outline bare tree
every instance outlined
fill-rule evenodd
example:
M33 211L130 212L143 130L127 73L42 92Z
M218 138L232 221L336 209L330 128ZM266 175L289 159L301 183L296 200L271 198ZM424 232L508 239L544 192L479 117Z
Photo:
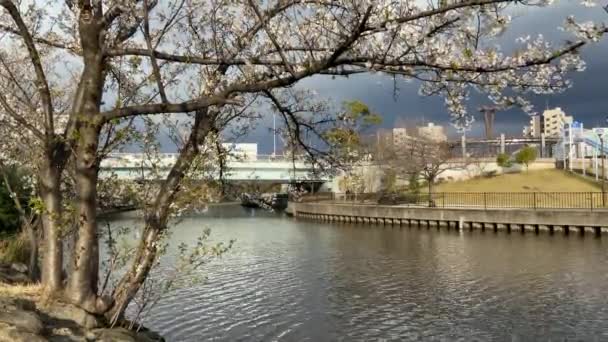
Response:
M417 135L415 136L409 136L406 140L394 145L390 154L383 164L392 172L393 172L401 178L408 179L412 177L418 177L422 179L427 183L428 189L428 193L432 194L434 184L442 173L454 167L454 163L450 162L451 154L447 142L436 141L427 137Z
M49 3L0 0L0 125L2 144L14 160L19 160L37 175L45 245L42 266L42 281L48 295L62 296L92 313L103 314L116 322L139 290L158 257L159 241L168 231L170 219L181 212L174 204L185 190L184 183L199 160L200 146L212 144L229 122L245 115L240 111L258 95L281 111L295 143L302 144L306 131L315 131L310 116L294 114L286 103L295 97L290 87L305 78L318 74L341 76L367 72L379 72L422 81L422 95L443 95L456 123L468 121L464 102L471 87L489 94L492 101L517 103L531 112L530 103L510 91L548 93L568 88L565 73L584 68L577 52L586 43L598 40L607 30L603 24L576 23L572 18L565 25L575 36L561 47L553 48L540 36L524 44L512 57L501 52L492 44L480 44L485 39L493 39L509 25L509 6L546 5L548 1L466 0L440 6L413 1L341 0L228 0L58 1ZM188 135L179 146L177 158L155 191L150 192L150 207L144 218L144 231L128 268L109 299L99 295L98 189L100 165L104 157L107 135L129 142L132 130L123 130L134 120L161 124L164 119L179 116L187 123ZM74 224L77 237L65 287L62 273L64 254L62 241L68 224ZM153 129L142 140L148 146L154 146ZM63 187L69 174L74 183L69 193ZM306 153L324 155L320 149L305 148ZM439 152L421 154L438 158ZM73 202L74 210L64 210Z

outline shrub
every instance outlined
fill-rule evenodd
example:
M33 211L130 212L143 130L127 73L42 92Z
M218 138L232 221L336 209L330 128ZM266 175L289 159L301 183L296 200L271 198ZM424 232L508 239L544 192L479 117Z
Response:
M498 166L502 167L507 168L512 166L512 163L508 154L504 153L499 153L496 160Z
M537 152L535 148L528 146L526 146L516 153L515 158L516 163L520 164L525 165L526 169L527 170L530 163L534 162L536 160L537 156Z
M497 175L497 171L495 170L490 170L492 171L487 171L483 172L482 177L487 178L492 178L496 176Z
M0 170L0 234L9 234L15 232L20 226L20 222L19 213L4 180L5 175L12 189L21 202L23 207L26 208L31 190L27 183L25 175L20 170L15 167L5 167Z
M409 178L408 187L411 193L419 193L420 191L421 185L419 180L419 176L420 177L418 173L412 173Z
M0 240L0 263L8 264L15 263L22 263L27 265L29 261L30 253L30 245L28 240L24 234L17 234L13 235L7 235L3 236Z

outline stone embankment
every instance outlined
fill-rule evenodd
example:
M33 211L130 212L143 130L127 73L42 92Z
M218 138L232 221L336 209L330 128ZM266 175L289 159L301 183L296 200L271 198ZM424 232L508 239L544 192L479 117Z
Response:
M103 320L79 308L72 305L55 301L48 303L42 303L39 296L40 287L28 283L25 265L19 264L11 265L0 265L0 342L44 342L48 341L75 342L95 341L120 342L154 342L165 341L161 336L144 328L137 332L123 328L106 328Z
M442 227L458 229L503 230L510 232L515 229L522 232L531 231L537 233L541 231L556 232L562 232L567 235L571 232L576 232L582 235L588 233L600 236L608 232L606 228L608 224L608 210L597 210L593 211L583 210L549 209L490 209L468 208L437 208L355 204L344 204L323 202L315 203L310 202L302 203L289 202L288 212L297 218L311 219L332 222L341 222L389 226L410 226Z

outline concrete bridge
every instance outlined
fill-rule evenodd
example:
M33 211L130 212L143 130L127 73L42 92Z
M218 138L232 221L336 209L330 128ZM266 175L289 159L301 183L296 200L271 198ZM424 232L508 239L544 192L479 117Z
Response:
M307 182L324 182L330 180L327 175L315 174L311 165L305 161L299 160L294 161L283 157L259 155L242 159L234 158L228 160L224 176L228 181L264 181L280 183L288 183L296 181ZM174 153L168 153L162 154L155 173L151 163L141 153L118 153L110 155L101 162L100 178L109 177L115 174L119 179L130 180L157 180L165 177L176 160L178 155ZM220 173L214 170L209 177L218 178Z

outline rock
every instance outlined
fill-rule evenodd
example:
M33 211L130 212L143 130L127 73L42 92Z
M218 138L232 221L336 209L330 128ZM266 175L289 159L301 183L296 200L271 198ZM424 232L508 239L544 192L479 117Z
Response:
M94 338L90 341L107 342L139 342L136 333L127 329L123 328L114 328L110 329L97 329L92 331Z
M73 305L59 302L55 302L46 307L41 307L40 310L53 319L59 320L70 321L74 324L81 326L86 329L94 329L100 327L101 325L100 319L84 310Z
M12 310L0 312L0 322L11 325L17 328L18 330L35 334L41 334L44 328L43 324L41 320L36 313L30 311Z
M149 330L145 330L143 331L139 331L137 334L137 340L140 342L165 342L165 339L159 334L153 331Z
M25 332L20 330L14 326L4 323L0 323L0 342L47 342L48 340L38 335L29 332Z
M69 328L65 327L61 327L59 328L49 329L49 341L54 342L75 342L86 341L86 339L80 336L78 328L73 330Z
M23 273L27 273L28 271L28 266L22 263L12 263L10 267L11 267L11 269L17 272Z
M11 325L17 328L18 330L35 334L40 334L43 330L43 324L40 318L35 311L35 305L29 301L20 299L0 297L0 323Z
M1 282L9 284L26 284L30 282L30 281L29 277L25 274L19 273L12 270L9 272L0 272L0 282Z
M5 264L0 264L0 282L11 284L23 284L30 283L31 281L27 273L28 269L26 265L19 263L14 263L9 265Z

